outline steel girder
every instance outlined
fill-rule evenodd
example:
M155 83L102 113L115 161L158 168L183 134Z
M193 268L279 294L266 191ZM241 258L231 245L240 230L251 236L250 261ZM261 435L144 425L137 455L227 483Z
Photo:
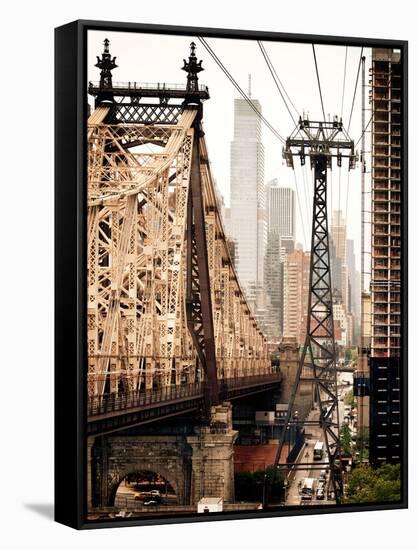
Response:
M196 110L185 107L175 124L119 122L109 116L113 106L99 106L90 117L88 127L88 391L90 397L182 385L212 379L210 403L216 403L218 392L215 381L269 373L271 368L265 340L246 303L230 258L209 166L206 146L201 124L196 122ZM193 278L187 268L188 254L193 260ZM190 306L187 297L192 298L192 316L186 312ZM192 281L193 293L188 292L188 281Z

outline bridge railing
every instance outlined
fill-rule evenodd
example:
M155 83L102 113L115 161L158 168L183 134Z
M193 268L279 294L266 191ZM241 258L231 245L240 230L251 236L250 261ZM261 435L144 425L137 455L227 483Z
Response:
M203 398L205 391L205 382L197 383L185 384L177 386L168 386L157 389L140 390L116 394L105 394L101 396L88 397L88 416L92 416L114 412L122 411L133 408L145 407L172 401L179 401L184 399ZM219 384L221 398L226 399L229 391L247 387L278 382L283 378L279 370L278 372L261 375L232 378L220 379Z
M183 398L200 397L203 395L204 388L202 383L196 383L194 384L186 384L178 386L167 386L157 389L143 390L126 392L119 394L105 394L101 396L88 397L88 416L93 416L99 414L139 407L146 406L169 401L178 400Z
M187 88L185 84L160 82L154 83L143 82L127 81L116 81L112 83L112 90L137 90L168 91L176 90L177 91L182 91L186 92ZM89 81L89 88L100 88L100 81ZM208 92L208 86L199 83L198 87L199 91L204 92Z

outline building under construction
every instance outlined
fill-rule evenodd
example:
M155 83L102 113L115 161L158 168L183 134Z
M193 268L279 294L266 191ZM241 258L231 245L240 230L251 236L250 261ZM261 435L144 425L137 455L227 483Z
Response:
M400 359L401 341L401 275L400 271L401 253L401 68L400 51L384 49L373 49L372 56L370 99L372 110L372 172L371 195L371 332L369 365L370 371L370 461L375 467L385 462L394 463L401 461L401 390L402 367Z

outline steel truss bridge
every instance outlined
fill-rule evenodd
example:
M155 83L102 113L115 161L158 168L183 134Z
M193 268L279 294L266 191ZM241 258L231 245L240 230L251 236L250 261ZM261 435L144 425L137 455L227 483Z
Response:
M208 88L198 84L197 74L203 69L196 58L193 43L190 55L183 68L187 73L187 86L112 83L111 71L116 65L109 52L109 44L106 40L104 51L96 66L101 69L100 82L89 84L89 93L96 98L95 108L88 120L88 418L89 433L94 435L197 410L204 421L211 406L221 401L277 387L281 379L280 373L273 372L266 341L246 301L234 268L220 213L203 130L203 101L209 98Z

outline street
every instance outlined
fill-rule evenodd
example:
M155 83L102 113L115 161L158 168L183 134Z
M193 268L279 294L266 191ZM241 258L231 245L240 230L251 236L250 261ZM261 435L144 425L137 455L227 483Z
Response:
M328 459L325 451L322 459L314 462L319 466L296 469L293 480L291 481L286 494L286 506L336 504L335 500L328 499L327 496L332 489L328 487L329 483L329 472L327 475L327 479L325 487L325 498L321 500L316 499L316 487L317 489L322 463L325 470L328 463ZM313 449L317 441L323 441L323 433L319 426L309 426L308 424L305 435L306 441L305 447L301 452L298 462L303 463L314 463L313 456ZM349 373L338 373L338 406L339 424L342 425L344 421L344 409L345 405L344 400L345 395L352 389L353 375ZM314 488L314 492L312 500L301 500L300 489L304 479L309 477L317 479ZM319 410L317 406L309 414L306 421L318 421L319 417Z
M308 466L304 469L297 469L293 480L287 493L286 504L290 506L297 505L312 505L335 504L335 501L327 499L329 476L328 474L325 489L325 496L324 500L316 500L316 485L314 488L314 494L312 500L308 500L302 501L299 492L299 488L302 483L304 478L311 477L318 480L321 469L326 469L328 461L325 452L323 458L314 462L319 466L315 467ZM303 463L307 462L314 463L313 458L313 450L316 442L323 440L322 430L318 426L308 426L306 434L306 443L305 448L301 452L300 462ZM317 421L319 418L319 411L316 407L308 414L307 421Z

